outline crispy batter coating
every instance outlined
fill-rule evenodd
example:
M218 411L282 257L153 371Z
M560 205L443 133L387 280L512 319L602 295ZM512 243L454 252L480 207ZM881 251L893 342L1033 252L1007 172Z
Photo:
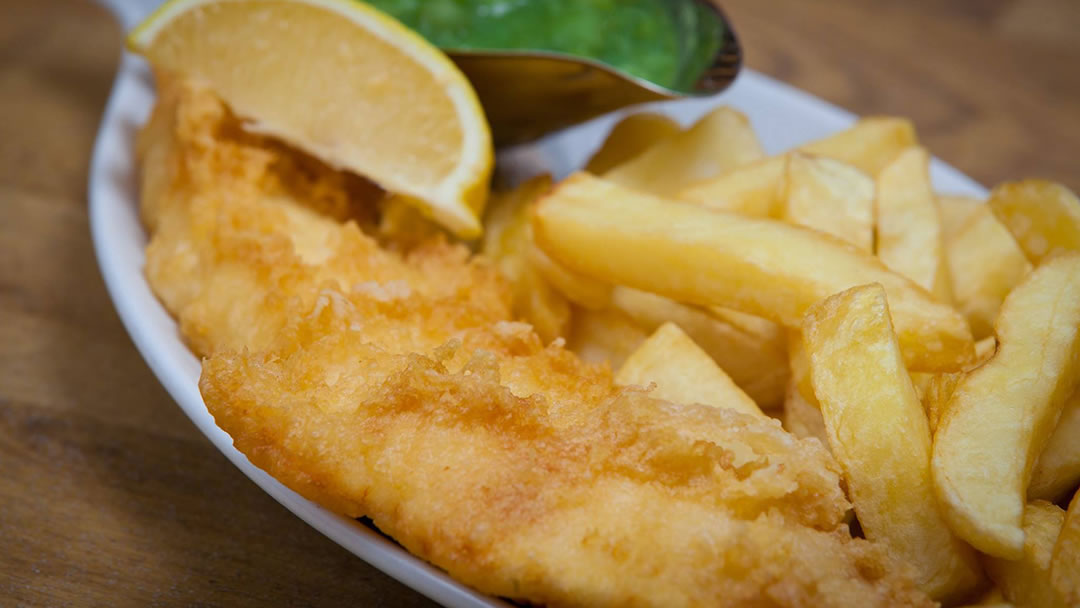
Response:
M509 292L489 263L437 238L404 253L387 250L361 229L372 224L375 192L270 142L243 133L218 100L205 91L166 81L158 106L140 141L144 218L153 235L147 250L147 276L163 304L179 318L184 337L205 359L200 387L211 414L251 461L309 499L349 516L365 516L411 551L481 591L532 603L554 606L932 606L880 547L851 537L843 520L850 506L840 486L839 466L818 443L795 439L773 422L722 409L662 402L639 390L615 388L608 366L582 363L557 340L545 347L530 326L512 320Z

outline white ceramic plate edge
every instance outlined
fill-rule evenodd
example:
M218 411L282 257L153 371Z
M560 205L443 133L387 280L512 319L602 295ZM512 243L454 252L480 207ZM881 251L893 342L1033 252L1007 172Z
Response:
M147 68L141 59L125 53L94 146L88 187L90 228L97 258L110 297L132 341L161 383L192 421L231 462L281 504L335 542L397 580L436 601L453 608L506 607L507 603L472 591L360 523L332 513L293 492L253 465L233 447L231 438L215 425L198 392L199 361L179 339L175 323L152 293L142 273L146 235L139 220L135 182L134 135L148 113L154 98ZM747 69L730 91L714 99L675 102L656 106L686 124L717 104L728 103L747 113L770 153L847 127L856 116L793 88ZM514 174L523 175L546 171L561 177L583 164L619 115L609 115L533 144L500 153L500 161ZM931 171L939 191L983 197L987 192L975 182L935 158Z

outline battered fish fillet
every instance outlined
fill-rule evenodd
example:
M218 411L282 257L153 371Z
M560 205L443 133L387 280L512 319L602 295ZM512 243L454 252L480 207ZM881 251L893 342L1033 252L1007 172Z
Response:
M615 388L608 366L583 363L557 341L544 346L530 326L513 321L508 290L488 262L439 239L404 252L387 249L360 228L373 220L373 191L270 142L243 133L219 101L206 91L165 81L157 107L139 142L143 165L143 214L153 236L147 250L146 274L164 305L178 317L185 340L205 358L200 387L210 412L250 460L302 495L349 517L365 516L412 552L482 592L547 606L925 606L931 603L879 546L851 537L843 519L850 506L840 485L840 467L819 444L794 438L772 422L728 410L660 401L639 390Z

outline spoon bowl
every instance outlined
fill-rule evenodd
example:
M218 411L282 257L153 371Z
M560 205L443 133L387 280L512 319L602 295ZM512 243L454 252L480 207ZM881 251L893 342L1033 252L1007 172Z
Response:
M667 87L630 73L598 60L565 53L541 50L443 48L471 81L484 108L497 146L511 145L528 141L625 106L654 101L709 96L724 90L734 81L742 65L742 51L730 22L716 4L709 0L666 0L672 5L694 5L695 15L702 18L689 22L676 20L677 26L696 30L680 32L680 39L710 37L707 44L716 49L703 69L699 67L682 79L688 85ZM683 69L692 68L690 58L682 58Z

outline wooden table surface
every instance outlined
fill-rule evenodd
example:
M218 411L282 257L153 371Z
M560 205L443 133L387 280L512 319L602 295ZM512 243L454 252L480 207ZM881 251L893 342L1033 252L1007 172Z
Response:
M85 188L91 145L120 50L120 32L103 10L85 0L0 0L0 606L304 605L424 605L427 601L338 547L286 511L229 464L179 411L135 351L111 306L97 271L88 235ZM913 116L924 141L934 152L986 184L1023 176L1045 176L1080 188L1080 2L1069 0L864 1L860 0L724 0L747 49L748 64L857 112Z

